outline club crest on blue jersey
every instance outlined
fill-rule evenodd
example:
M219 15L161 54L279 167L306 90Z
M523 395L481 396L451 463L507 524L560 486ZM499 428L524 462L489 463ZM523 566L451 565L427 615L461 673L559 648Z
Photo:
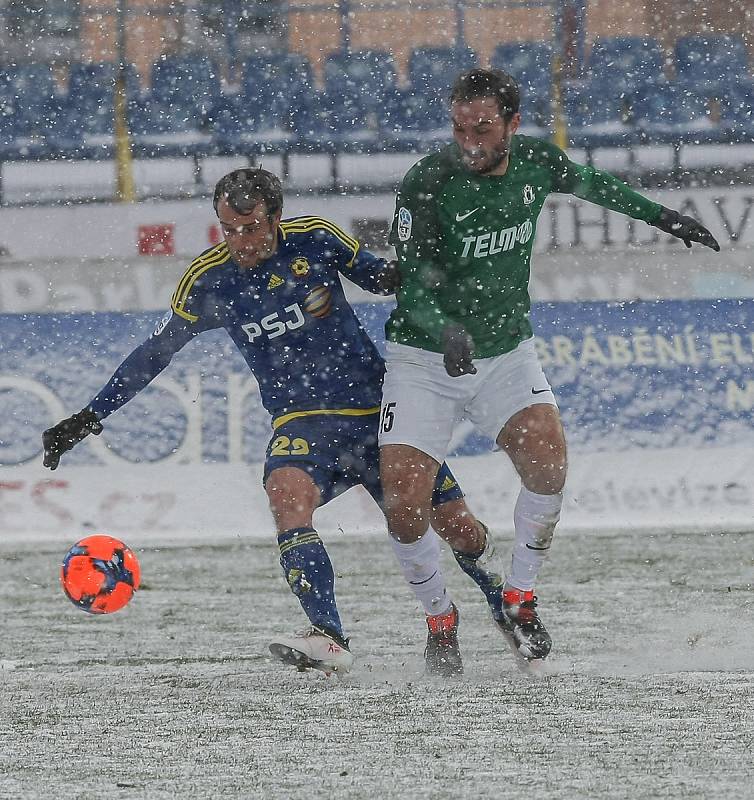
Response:
M308 260L305 258L296 258L291 264L291 270L296 277L304 277L310 272L310 266Z

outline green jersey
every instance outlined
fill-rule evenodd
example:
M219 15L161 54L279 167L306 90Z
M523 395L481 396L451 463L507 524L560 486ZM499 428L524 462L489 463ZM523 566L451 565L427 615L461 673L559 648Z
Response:
M513 137L508 168L503 176L481 176L470 171L463 165L458 147L454 144L419 161L406 175L399 189L390 240L399 258L402 282L397 305L386 325L387 338L391 341L441 353L442 330L449 322L463 325L475 342L474 357L483 358L506 353L531 336L529 283L531 255L537 220L549 193L568 193L648 223L656 220L662 208L607 173L571 162L562 150L543 140L517 135Z

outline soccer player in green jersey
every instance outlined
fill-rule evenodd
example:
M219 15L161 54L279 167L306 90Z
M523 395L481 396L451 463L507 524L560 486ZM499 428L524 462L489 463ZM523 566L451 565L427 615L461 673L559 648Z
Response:
M399 190L391 236L398 255L402 282L396 307L387 324L387 370L383 393L380 444L381 473L389 531L404 546L418 545L428 528L432 487L439 466L444 460L454 427L463 418L470 419L509 456L523 483L514 510L515 543L496 621L517 655L530 663L547 657L552 640L537 613L534 592L537 576L549 550L560 514L566 471L566 444L556 401L533 346L528 286L531 254L539 214L549 193L568 193L645 222L682 239L689 248L695 242L719 251L717 240L702 225L639 194L610 174L571 162L562 150L544 140L518 135L520 90L512 77L503 72L475 69L458 77L450 97L454 144L417 162L406 175ZM482 553L457 559L467 571L473 571L475 556L488 564L490 544Z

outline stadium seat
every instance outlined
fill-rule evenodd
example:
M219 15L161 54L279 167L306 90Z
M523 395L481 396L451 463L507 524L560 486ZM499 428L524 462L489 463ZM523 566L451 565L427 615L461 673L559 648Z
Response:
M729 134L731 142L742 142L750 143L754 142L754 79L748 79L742 81L738 81L727 90L722 106L722 121Z
M145 97L129 105L129 125L132 136L132 146L136 154L146 157L161 155L168 157L180 157L199 152L210 144L211 136L204 128L205 117L201 117L191 109L189 110L175 104L168 105L156 102L151 97Z
M313 90L314 84L311 65L305 57L294 54L279 53L252 57L243 63L240 93L250 99L279 95L283 107L288 108L292 96L303 91Z
M447 104L444 97L437 95L417 93L410 89L396 89L385 92L382 108L378 116L378 123L381 145L384 149L396 151L418 149L443 141L450 141L451 135Z
M170 56L166 55L152 65L149 97L153 101L165 108L174 107L181 112L203 114L213 107L221 98L221 84L217 65L208 57L200 55Z
M249 103L240 95L224 97L215 107L207 118L207 131L211 137L212 147L214 154L223 155L248 154L272 151L289 138L280 127L271 125L269 117L263 110Z
M290 109L289 128L293 135L296 149L305 151L350 152L371 148L376 140L376 125L371 125L369 109L363 97L355 91L346 97L338 91L330 92L317 92L305 91L296 95Z
M658 85L647 84L636 93L634 107L635 122L642 133L643 140L652 143L712 143L724 141L729 137L723 119L725 100L716 93L711 94L702 88L676 81Z
M617 147L629 144L638 139L637 129L633 121L631 97L616 86L599 81L591 81L579 86L564 89L564 104L569 138L573 146L582 147Z
M63 118L61 107L64 98L59 97L55 90L51 67L47 64L28 63L6 65L0 72L0 143L4 159L16 154L22 157L49 157L55 154L54 132L60 128Z
M334 145L334 149L346 152L366 152L374 149L377 139L377 121L373 104L367 94L355 88L346 95L341 89L336 88L330 91L325 91L322 97L322 102L327 114L327 128L328 144Z
M33 63L6 65L0 77L1 82L11 88L21 107L31 112L42 111L47 103L55 98L57 94L50 64Z
M544 42L522 42L500 44L495 47L491 59L491 66L496 69L501 69L515 78L521 87L522 99L532 95L538 96L544 95L549 99L552 80L552 49L550 45Z
M440 95L443 100L447 100L451 87L460 73L477 65L478 60L472 48L429 47L413 49L409 58L408 73L411 86L416 92Z
M742 38L731 36L687 36L677 40L675 48L675 66L678 80L688 83L705 83L729 85L739 80L748 78L748 56L746 46Z
M587 75L592 80L601 80L614 86L630 90L651 81L662 81L664 77L664 59L663 52L657 40L650 37L606 37L595 39L587 61Z
M332 94L340 92L347 96L362 95L371 110L377 110L386 91L396 86L396 72L392 56L387 52L368 50L362 50L349 53L333 53L328 56L324 66L325 90Z
M80 131L81 137L92 137L112 135L114 122L114 93L117 65L112 62L87 63L76 62L71 65L68 80L68 96L66 105L69 116L69 127L72 132L76 130ZM132 102L137 101L141 92L138 74L135 67L129 64L125 68L127 97Z
M259 129L281 132L290 127L289 113L293 107L295 112L294 98L301 99L314 92L312 69L308 59L294 54L270 54L251 58L244 62L240 88L240 96L249 109L249 113L253 113L259 121Z

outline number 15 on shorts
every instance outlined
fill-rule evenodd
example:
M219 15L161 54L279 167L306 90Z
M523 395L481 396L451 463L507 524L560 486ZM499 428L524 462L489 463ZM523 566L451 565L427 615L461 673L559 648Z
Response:
M381 424L380 422L381 431L385 433L389 432L393 427L395 415L394 414L395 402L388 402L383 406L381 414Z

